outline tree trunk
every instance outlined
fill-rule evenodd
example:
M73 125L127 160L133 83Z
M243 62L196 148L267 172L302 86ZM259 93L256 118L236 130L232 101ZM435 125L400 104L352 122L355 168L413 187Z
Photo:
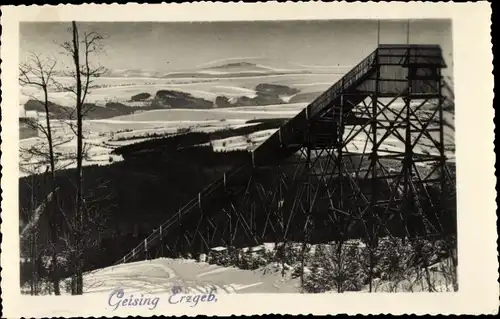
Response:
M82 122L83 112L82 89L79 55L79 38L77 26L75 21L72 21L72 25L73 37L72 41L73 45L73 58L75 66L76 88L76 103L77 125L77 154L76 158L77 162L76 179L76 186L77 190L76 199L76 210L74 218L75 247L75 256L74 260L75 270L75 276L73 277L76 294L83 294L83 289L82 270L83 266L82 253L82 238L81 233L83 225L83 191L82 174L83 146L83 137Z
M31 295L36 295L37 293L37 278L38 276L36 264L37 257L36 240L36 234L31 234L30 239L30 246L31 250L30 254L32 270L31 287Z
M60 295L59 270L57 259L57 253L56 249L58 240L59 239L58 228L59 222L57 210L58 207L56 193L55 162L53 143L52 137L48 99L48 90L46 84L43 88L44 94L44 104L46 117L47 135L49 150L50 172L50 186L53 196L51 203L51 206L48 211L49 217L49 234L53 247L51 252L52 266L50 273L51 280L53 284L55 295Z

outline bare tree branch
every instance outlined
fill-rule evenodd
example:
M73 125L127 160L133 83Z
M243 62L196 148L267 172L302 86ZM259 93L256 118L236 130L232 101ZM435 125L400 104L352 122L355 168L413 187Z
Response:
M36 98L44 107L46 127L38 123L34 123L29 120L27 122L37 128L43 133L48 144L48 152L42 152L40 148L34 147L27 149L25 154L43 159L37 165L41 166L44 161L50 163L46 170L50 172L50 177L52 192L54 199L48 200L51 205L47 212L49 224L49 233L51 244L55 247L58 240L58 215L56 211L57 205L57 187L55 175L56 163L56 156L53 144L53 137L51 123L51 113L49 107L48 93L50 84L53 84L52 77L56 64L56 60L48 58L42 58L42 56L32 53L26 63L19 65L19 81L22 86L26 86L35 87L42 90L43 94L43 102ZM52 250L51 260L52 266L50 274L56 296L60 294L58 271L58 267L56 251ZM45 205L39 206L39 211L33 211L34 222L37 222L42 213L46 209ZM34 164L30 157L30 163Z

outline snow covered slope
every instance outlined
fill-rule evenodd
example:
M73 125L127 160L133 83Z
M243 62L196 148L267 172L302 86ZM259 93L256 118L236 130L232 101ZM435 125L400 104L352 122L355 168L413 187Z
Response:
M109 293L117 288L123 288L127 293L140 292L158 295L165 293L169 295L174 285L179 286L195 292L204 293L214 288L218 294L237 293L299 293L298 280L285 280L277 273L272 274L268 273L264 274L260 271L242 270L237 268L217 266L202 262L191 260L160 258L160 259L123 264L102 269L88 273L84 275L84 293Z

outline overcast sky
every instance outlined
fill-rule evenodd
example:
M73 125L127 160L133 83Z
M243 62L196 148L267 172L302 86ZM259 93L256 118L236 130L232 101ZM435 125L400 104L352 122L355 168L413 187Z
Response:
M81 31L98 31L107 37L104 43L107 54L99 56L100 63L111 69L152 69L160 71L169 71L194 68L209 62L231 58L258 57L270 58L280 61L315 66L352 65L357 63L377 46L377 21L334 20L329 21L249 22L225 22L167 23L159 22L79 23ZM71 39L68 30L70 23L46 23L21 23L20 28L20 59L24 60L28 52L34 52L46 55L56 55L60 50L57 44ZM425 20L410 22L410 43L441 44L449 69L452 65L452 50L451 21ZM382 21L380 31L380 43L407 43L407 21Z

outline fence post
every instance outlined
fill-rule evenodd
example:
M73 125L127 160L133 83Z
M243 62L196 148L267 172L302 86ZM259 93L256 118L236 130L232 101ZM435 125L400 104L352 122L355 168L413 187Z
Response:
M148 259L148 252L147 248L148 250L147 243L147 237L144 241L145 258L147 261Z

